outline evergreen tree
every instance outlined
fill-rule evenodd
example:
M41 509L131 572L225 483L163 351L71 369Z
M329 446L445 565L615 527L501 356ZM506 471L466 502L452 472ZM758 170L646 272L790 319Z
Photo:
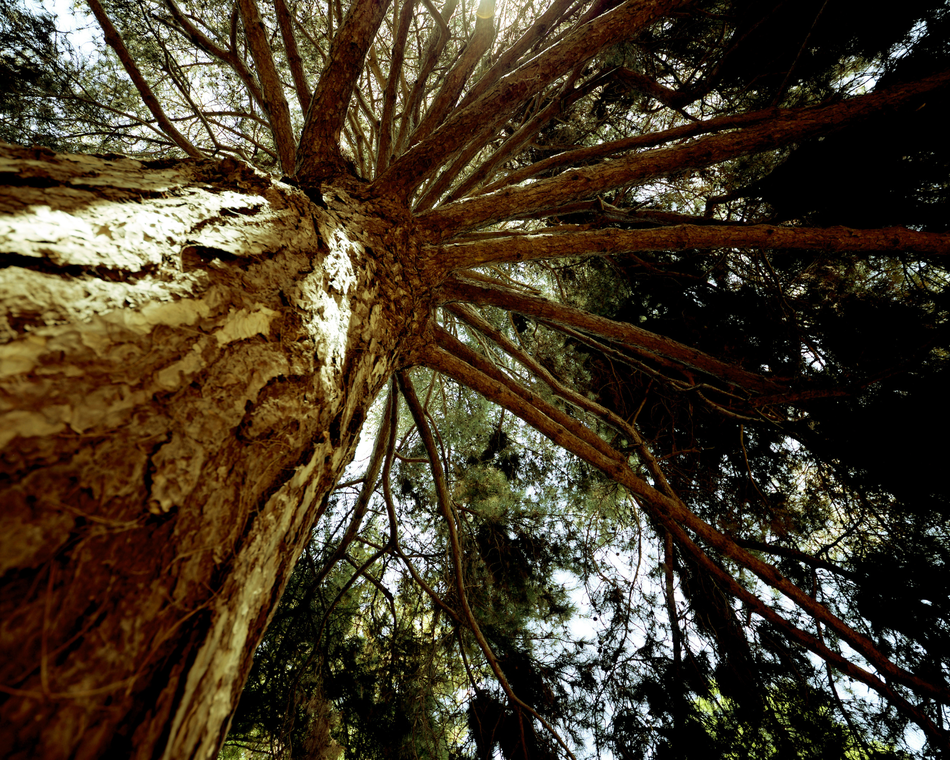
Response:
M938 756L950 750L948 492L942 475L950 335L947 268L949 151L943 128L950 53L948 4L914 0L876 14L854 0L509 2L290 3L87 0L106 46L99 57L73 55L48 16L12 6L0 18L0 137L34 147L3 146L0 297L0 577L0 741L12 757L132 756L293 758L874 757ZM341 485L361 428L379 428L366 464Z

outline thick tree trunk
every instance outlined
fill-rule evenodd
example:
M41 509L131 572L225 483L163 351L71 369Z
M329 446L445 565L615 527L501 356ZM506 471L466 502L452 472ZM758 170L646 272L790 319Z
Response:
M142 163L124 158L69 156L3 146L0 157L0 467L0 744L6 758L212 757L223 739L256 645L328 492L351 457L366 409L395 366L406 363L429 310L422 271L399 263L415 256L407 221L361 198L358 183L328 192L322 205L235 162Z

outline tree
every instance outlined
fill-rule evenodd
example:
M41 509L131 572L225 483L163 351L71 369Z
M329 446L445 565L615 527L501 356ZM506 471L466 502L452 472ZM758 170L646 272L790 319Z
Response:
M376 452L342 539L329 538L308 586L328 616L330 591L362 578L392 596L373 563L397 561L456 637L475 696L453 720L480 756L554 756L591 739L617 756L683 756L685 737L711 736L740 720L781 749L797 714L812 738L848 729L847 752L875 730L897 743L908 721L924 732L931 752L947 751L948 655L946 591L947 501L938 448L922 444L942 420L947 358L947 151L940 122L949 78L946 4L913 1L874 16L850 0L805 3L644 0L508 4L369 0L343 5L87 0L113 57L38 70L4 51L2 74L18 85L0 99L7 135L39 145L2 148L2 457L1 742L11 757L211 757L223 742L259 645L298 557L338 504L332 495L376 395L395 377ZM604 625L596 657L546 660L518 637L534 617L567 615L567 603L530 566L589 574L592 552L635 518L658 584L635 599L616 574L589 592ZM513 481L536 433L575 457L562 473L579 492L576 523L556 550L555 514L518 527L484 495ZM328 712L360 713L359 682L330 679L339 663L398 684L427 681L417 670L397 673L351 641L323 654L303 717L325 727L310 745L328 751ZM422 367L524 422L440 453L449 433L414 390ZM362 524L381 470L388 490L396 453L408 456L400 500L387 495L378 520ZM418 573L397 526L407 513L434 548ZM364 630L418 652L425 636L396 628L395 601L387 622ZM10 29L29 29L40 50L53 44L47 22L6 11ZM414 454L396 445L398 396L404 398L418 438ZM406 735L408 705L392 697L383 719ZM423 717L447 701L452 679L427 691ZM551 489L551 456L534 460L533 484ZM29 97L68 117L23 118ZM739 706L716 714L703 706L719 692ZM841 696L838 681L873 693L866 701ZM356 562L349 582L332 573L340 561ZM346 615L377 608L340 597ZM785 677L796 683L780 701L769 696ZM562 687L565 672L597 698ZM648 621L633 651L630 620Z

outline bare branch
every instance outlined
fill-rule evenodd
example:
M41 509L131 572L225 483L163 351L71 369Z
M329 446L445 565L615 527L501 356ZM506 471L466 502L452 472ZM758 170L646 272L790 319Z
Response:
M457 8L458 0L446 0L441 13L436 10L430 0L423 0L424 5L437 22L437 26L428 39L423 52L422 62L412 89L404 101L404 107L394 152L397 156L402 153L408 143L411 129L418 117L418 112L424 96L428 79L440 56L450 38L450 33L447 22Z
M230 48L223 47L214 42L198 29L182 11L174 0L164 0L165 4L177 25L176 30L188 39L197 47L217 59L228 64L236 73L253 99L261 109L266 111L263 93L259 84L241 56L237 53L236 36L237 13L232 15Z
M592 146L565 150L528 166L508 172L502 177L486 186L482 192L486 193L508 186L516 185L540 174L550 173L555 169L565 166L580 166L598 159L637 149L650 148L691 137L752 125L775 117L778 111L775 107L737 115L730 114L661 131L629 137Z
M204 153L191 143L169 120L156 97L136 64L124 42L99 0L86 0L101 28L108 44L116 53L125 70L131 79L144 103L156 120L162 131L166 135L182 150L188 155L194 158L204 158Z
M943 702L950 701L950 694L946 688L918 677L897 666L881 653L867 637L857 632L782 575L772 566L755 557L690 511L679 499L660 492L635 475L619 452L610 457L572 434L562 423L567 416L543 402L536 404L526 403L508 388L509 382L487 362L481 360L475 366L438 348L433 348L425 355L426 364L477 391L520 417L559 445L600 469L612 479L628 488L663 526L673 534L679 544L693 555L739 598L751 605L755 611L780 626L790 636L852 676L890 698L894 691L878 678L833 652L812 636L790 624L710 559L686 532L687 528L722 554L750 570L763 581L785 595L815 619L827 625L887 677ZM910 705L908 714L926 730L926 717ZM906 707L909 703L898 698L896 704Z
M465 196L492 176L502 163L517 153L548 124L557 117L566 113L572 105L592 93L595 89L603 84L603 76L593 76L578 87L573 87L580 70L576 69L567 80L552 94L546 107L509 137L492 155L455 189L448 200L452 201Z

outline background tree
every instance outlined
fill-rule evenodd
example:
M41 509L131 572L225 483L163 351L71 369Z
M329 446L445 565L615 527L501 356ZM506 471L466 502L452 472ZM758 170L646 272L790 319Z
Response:
M234 720L231 751L297 756L684 757L692 751L825 757L899 755L912 725L932 755L947 751L947 491L940 474L947 352L947 151L941 123L949 78L946 3L910 2L874 16L856 2L550 2L287 4L88 0L110 56L64 59L48 18L3 11L4 136L35 148L3 147L0 403L2 455L0 741L12 757L211 757ZM335 491L373 401L392 377L378 435L358 491ZM591 639L563 629L587 612ZM22 37L37 59L12 50Z

